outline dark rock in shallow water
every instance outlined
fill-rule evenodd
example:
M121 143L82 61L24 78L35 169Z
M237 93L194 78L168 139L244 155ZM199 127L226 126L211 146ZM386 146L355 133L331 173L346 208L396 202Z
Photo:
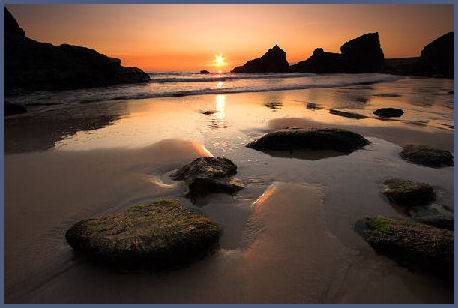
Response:
M356 113L350 112L342 111L335 109L330 109L329 112L330 114L337 115L348 118L357 119L363 119L368 118L367 116Z
M267 150L274 151L312 150L317 151L336 151L344 153L349 153L361 148L370 143L363 136L349 131L337 129L319 129L315 130L297 129L286 129L269 133L258 139L248 144L247 147L263 151Z
M9 11L5 7L5 37L4 41L5 55L5 94L12 94L23 91L44 90L58 90L105 86L124 83L134 83L145 82L149 80L148 74L135 67L123 67L119 59L108 57L92 49L64 44L57 46L47 43L40 43L25 36L25 32L21 29Z
M230 73L281 73L289 71L289 65L286 59L286 52L276 45L267 51L261 58L257 58L248 62L242 66L236 67Z
M202 111L201 113L204 115L211 115L217 112L214 110L209 110L207 111Z
M420 183L402 179L396 178L389 178L384 183L387 187L383 193L392 203L404 206L420 206L429 204L436 200L436 194L432 186L425 183Z
M201 69L200 74L209 74L209 71L207 70L202 70Z
M313 102L309 102L308 104L307 102L306 108L309 109L322 109L322 107L320 107L320 106Z
M400 153L401 158L408 161L413 163L430 167L436 167L453 166L454 164L453 159L454 161L453 155L448 151L432 148L428 146L422 145L406 145Z
M392 108L380 108L372 113L382 118L401 117L403 114L404 113L402 109Z
M400 264L414 270L419 270L429 272L435 275L448 279L453 279L453 261L454 257L453 246L453 231L438 228L404 219L373 217L357 223L357 228L360 233L365 239L378 253L389 256L395 260Z
M343 59L348 67L348 72L359 73L380 72L384 63L384 55L380 45L379 36L378 31L374 33L368 33L347 42L340 47Z
M201 197L211 193L228 193L232 194L244 188L243 183L238 179L233 177L237 171L237 166L229 159L222 157L200 157L181 168L171 175L171 179L178 181L185 181L189 186L189 197L194 200L199 197Z
M206 255L218 242L221 232L220 226L202 215L196 214L181 206L176 200L162 200L150 204L133 206L123 211L99 217L78 222L67 231L65 235L67 241L74 250L83 254L91 259L104 265L114 266L123 269L160 269L179 266L200 258Z
M27 108L23 105L9 102L5 101L4 104L4 116L8 116L18 114L22 114L27 112Z

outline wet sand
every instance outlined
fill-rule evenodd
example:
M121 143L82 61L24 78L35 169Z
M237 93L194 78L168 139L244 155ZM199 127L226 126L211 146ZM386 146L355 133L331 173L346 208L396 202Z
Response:
M453 111L447 104L452 97L446 94L450 89L441 84L436 95L423 96L431 105L419 103L417 89L410 95L397 84L379 84L351 89L316 89L293 91L199 96L69 105L65 110L39 107L29 115L13 117L5 122L5 302L10 303L449 303L453 301L453 287L432 277L408 271L387 258L376 254L355 232L353 226L357 220L369 215L401 216L380 193L384 178L396 176L427 182L436 187L439 193L435 206L453 211L453 168L434 169L411 164L399 159L400 145L408 143L422 143L446 149L453 149ZM217 253L183 270L159 273L118 273L98 268L74 256L64 237L65 231L78 220L124 208L130 205L166 197L179 198L187 207L194 207L222 225L224 230ZM272 156L243 146L267 131L285 127L322 127L340 127L362 133L371 141L370 145L349 155L314 160ZM170 180L168 174L197 156L227 156L238 165L238 176L247 183L247 188L234 196L214 194L194 205L182 197L186 192L184 185ZM375 108L386 105L403 107L406 116L397 121L382 121L370 115ZM329 108L341 108L371 116L367 119L357 120L329 114ZM312 100L323 107L320 111L307 109L305 105ZM85 119L103 118L109 116L110 120L91 125ZM400 92L400 97L380 97L373 94ZM214 115L202 115L201 110L217 110ZM274 110L268 103L276 102ZM54 131L54 135L40 133Z

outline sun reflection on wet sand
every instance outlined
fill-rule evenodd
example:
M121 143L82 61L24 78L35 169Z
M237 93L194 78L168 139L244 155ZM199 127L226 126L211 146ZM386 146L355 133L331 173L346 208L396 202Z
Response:
M226 95L218 94L220 95L216 95L216 111L217 109L216 117L219 119L223 120L225 117L225 109L226 99Z

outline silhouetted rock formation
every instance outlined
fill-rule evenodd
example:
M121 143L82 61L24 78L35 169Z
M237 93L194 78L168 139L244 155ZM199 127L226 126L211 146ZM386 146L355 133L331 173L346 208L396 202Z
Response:
M257 58L248 62L242 66L236 67L230 72L234 73L280 73L289 71L289 65L286 59L286 52L276 45L267 51L261 58Z
M453 78L454 60L454 32L450 32L435 40L429 44L425 46L421 52L421 55L419 59L419 65L421 70L423 74L430 76L441 76Z
M122 67L120 59L108 57L92 49L64 44L57 46L47 43L41 43L27 37L9 11L5 8L5 85L5 94L11 94L19 91L42 90L54 90L104 86L116 84L145 82L149 80L148 74L135 67Z
M340 47L341 52L345 62L348 66L348 72L359 73L378 72L382 69L384 62L384 55L380 45L378 32L365 34L357 38L350 40Z
M320 48L315 49L312 56L305 61L301 61L290 67L290 71L294 72L317 73L357 73L378 72L382 69L384 61L384 55L380 45L378 32L363 35L347 42L340 47L341 54L337 53L326 52Z
M434 77L447 78L453 78L454 62L453 58L454 52L454 32L450 32L443 35L424 47L419 57L407 58L386 59L385 62L384 72L399 75L410 75Z
M290 72L298 72L321 73L331 73L346 72L346 67L342 55L337 53L325 52L322 48L318 48L314 50L314 51L312 56L305 61L301 61L296 64L290 66Z
M201 69L200 74L208 74L211 73L207 70L202 70Z

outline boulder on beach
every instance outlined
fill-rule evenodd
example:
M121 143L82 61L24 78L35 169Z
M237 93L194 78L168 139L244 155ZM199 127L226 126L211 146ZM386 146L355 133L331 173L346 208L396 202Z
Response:
M322 107L321 107L316 103L312 102L309 102L306 104L306 108L309 109L315 110L316 109L322 109Z
M189 188L188 196L193 200L211 193L226 193L233 194L245 187L242 181L234 177L233 177L237 172L237 166L229 159L222 157L199 157L190 163L184 166L172 174L171 173L171 178L176 181L184 181L188 184Z
M366 241L379 253L391 257L401 265L416 270L426 271L444 278L449 279L453 279L453 261L454 257L453 246L454 236L452 231L435 227L405 219L377 217L371 217L356 223L356 228Z
M337 110L339 109L330 109L329 112L331 114L340 116L348 118L357 119L363 119L368 118L367 116L360 114L352 112Z
M57 46L47 43L38 42L27 37L14 18L8 10L4 7L5 23L4 49L5 55L5 94L12 94L24 91L43 90L58 90L105 86L117 84L146 82L150 79L148 74L135 67L122 67L120 59L108 57L92 49L64 44Z
M200 74L208 74L211 73L207 70L202 70L201 69Z
M424 145L406 145L400 153L401 158L410 162L421 165L438 168L448 166L454 166L454 158L452 154L448 151L438 149L434 148Z
M221 232L221 227L204 216L195 213L179 204L177 200L161 200L150 204L135 205L123 211L81 221L72 226L65 234L67 242L74 250L103 265L114 266L123 269L136 269L140 268L161 270L165 268L181 266L203 257L207 254L217 245Z
M235 67L230 73L281 73L289 71L289 65L286 59L286 52L279 47L276 45L267 51L262 57L251 60L247 62L243 66Z
M340 47L343 59L348 67L348 72L360 73L380 72L384 63L384 55L380 45L379 36L378 32L374 33L368 33L347 42Z
M301 150L324 151L335 151L343 153L350 153L367 145L369 141L359 134L350 131L339 129L318 129L314 130L300 129L285 129L268 133L260 138L248 144L247 147L263 151L286 151Z
M376 110L372 113L382 118L388 118L397 117L401 117L403 114L404 113L402 109L394 108L381 108Z
M4 101L4 116L8 116L13 115L26 113L27 111L27 109L25 105L15 103L7 102L9 101Z
M427 205L436 200L436 194L433 187L431 185L424 183L416 182L408 180L396 178L391 178L384 181L386 188L383 193L391 202L398 205L410 207L411 206L418 206Z

